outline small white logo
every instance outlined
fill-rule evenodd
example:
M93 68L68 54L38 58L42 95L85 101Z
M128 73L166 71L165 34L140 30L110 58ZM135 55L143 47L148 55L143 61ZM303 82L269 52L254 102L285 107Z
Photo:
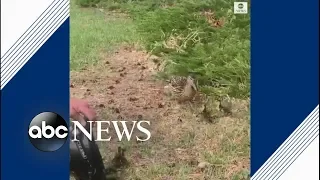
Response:
M41 127L37 126L32 126L29 130L29 136L34 139L39 139L43 138L50 139L54 137L55 136L60 139L65 139L68 135L68 128L62 125L61 125L56 128L53 127L49 125L46 125L46 122L44 121L41 122L42 126ZM63 130L65 132L62 134L59 132ZM49 130L49 134L48 132Z
M234 14L247 14L248 12L248 3L246 2L234 2Z

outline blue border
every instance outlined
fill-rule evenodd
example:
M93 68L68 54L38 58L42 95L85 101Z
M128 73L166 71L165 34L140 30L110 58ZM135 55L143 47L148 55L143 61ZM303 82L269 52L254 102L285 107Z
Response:
M67 143L62 148L55 152L50 153L46 152L42 152L33 147L28 138L28 127L32 118L39 113L45 111L53 111L59 113L65 120L69 119L69 17L62 25L11 80L4 88L1 93L1 174L1 180L29 179L38 180L58 180L69 179L69 147Z
M285 0L283 1L274 1L275 3L260 1L251 1L251 89L251 175L253 175L261 166L290 135L312 111L319 103L319 14L319 1L309 1Z

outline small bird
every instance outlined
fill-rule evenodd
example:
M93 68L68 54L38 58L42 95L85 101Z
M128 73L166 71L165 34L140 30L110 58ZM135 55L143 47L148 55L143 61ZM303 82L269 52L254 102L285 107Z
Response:
M190 103L191 99L192 101L197 92L197 88L195 84L194 79L190 76L188 76L185 83L182 93L178 99L178 102L182 102L189 101Z
M228 97L224 97L220 100L220 104L219 107L223 112L227 114L231 114L232 112L232 104L231 99L227 96Z
M168 81L172 87L173 87L178 91L183 91L183 89L185 86L187 82L187 77L181 76L175 76L173 77Z
M113 167L117 168L121 168L121 167L129 165L129 163L127 159L126 160L124 153L125 151L126 150L120 147L118 147L118 151L112 161Z
M204 105L204 109L203 109L202 113L204 120L209 121L207 122L213 123L217 122L218 118L220 118L222 115L220 111L219 106L220 105L219 101L216 101L213 97L209 96L207 96L206 101Z

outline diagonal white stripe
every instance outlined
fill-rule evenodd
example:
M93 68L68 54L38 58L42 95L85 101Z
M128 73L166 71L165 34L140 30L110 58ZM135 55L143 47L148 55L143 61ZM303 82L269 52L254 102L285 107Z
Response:
M7 63L1 67L1 71L2 77L5 77L7 75L8 67L12 66L12 63L15 63L19 57L20 56L24 53L27 52L29 47L33 45L31 44L38 39L40 37L47 31L48 27L58 21L57 17L58 19L64 12L69 10L68 4L66 2L65 4L52 14L52 16L49 16L45 22L38 27L35 31L23 44L21 48L17 49L17 51L11 54Z
M273 155L269 159L264 165L263 167L258 170L260 176L266 172L270 170L270 167L274 166L278 159L282 157L285 152L287 151L288 147L292 147L293 144L291 143L293 142L297 139L294 139L300 134L301 136L301 132L304 128L302 127L308 127L306 126L310 125L310 121L304 121L301 127L298 127L296 131L287 139ZM311 113L314 115L315 113L316 112ZM310 120L312 120L311 118ZM300 133L298 134L296 133Z
M261 175L261 171L267 167L265 166L270 166L270 162L271 164L273 160L278 157L280 153L284 152L287 149L284 149L290 146L290 145L295 139L299 134L303 128L305 128L316 113L316 111L317 113L319 108L317 106L302 123L289 137L277 150L267 161L257 172L253 177L254 178L259 172Z
M38 23L39 17L44 15L53 4L61 0L27 0L29 1L21 0L1 0L1 60L3 59L4 55L13 49L13 46L17 45L17 41L19 41L25 37L27 32L31 30L34 25Z
M281 168L281 171L274 175L273 178L275 179L279 179L288 168L295 162L298 158L310 145L318 136L319 138L319 131L315 132L312 138L306 142L304 146L298 150L294 157L290 159L290 161L285 164L285 166Z
M18 48L22 41L28 38L29 34L33 32L36 27L40 24L42 24L43 18L44 20L46 16L55 9L57 5L61 4L64 1L59 1L53 1L46 9L36 20L20 37L9 49L9 50L2 55L1 60L1 67L5 62L4 60L13 52Z
M43 22L39 27L38 26L34 33L33 32L23 44L22 42L22 47L16 50L16 52L11 53L11 56L8 56L8 63L4 63L4 65L2 65L1 70L2 77L5 77L8 70L7 68L13 65L11 64L14 63L15 63L19 57L19 56L28 51L28 48L33 45L31 44L35 41L47 31L48 27L58 21L57 18L66 11L68 11L68 4L67 3L63 4L63 7L60 7L57 11L53 12L52 16L50 16L45 20L47 21Z
M285 147L286 149L287 150L283 150L280 154L277 155L271 164L269 164L269 167L271 167L274 169L265 169L261 174L261 178L263 179L265 175L269 175L272 170L278 169L281 164L283 160L289 158L287 157L290 153L294 153L296 148L300 146L301 138L305 138L307 139L309 138L308 133L311 132L312 132L313 128L317 128L317 115L318 111L317 111L313 113L313 114L310 121L307 122L309 123L304 125L308 126L299 132L299 136L294 136L297 137L294 142L293 144L291 140L291 144Z
M303 150L309 145L307 142L312 139L319 134L319 104L308 116L296 129L286 140L277 150L262 166L252 177L251 179L254 180L266 179L270 179L270 177L278 177L290 166L285 165L291 164L299 155L299 151Z
M61 0L54 4L49 5L53 7L47 8L46 12L42 14L42 19L37 19L38 23L33 23L34 27L27 30L30 31L20 38L13 47L5 54L1 60L3 62L3 59L7 61L4 63L1 63L1 88L2 90L5 86L14 76L39 49L61 25L69 16L69 0Z
M270 179L281 175L288 167L288 165L292 164L292 163L298 156L300 151L302 151L307 148L307 146L312 142L309 142L315 139L315 138L319 133L319 131L317 131L318 128L316 124L318 124L318 121L317 121L313 123L313 128L309 130L308 131L305 135L305 137L300 140L296 147L288 150L287 153L285 153L283 158L273 166L273 169L267 173L265 173L265 176L261 179ZM315 117L315 119L318 119L318 117Z
M309 180L319 180L319 135L318 135L307 148L300 153L298 158L291 164L288 165L290 166L278 179L279 180Z
M51 22L49 21L60 13L61 13L61 9L67 4L68 4L68 1L62 0L63 1L58 1L55 3L42 14L30 28L25 33L13 46L1 59L1 67L3 72L3 69L7 64L9 62L12 60L12 56L18 52L22 51L29 42L34 39L37 34L39 31L44 30L44 26Z
M39 41L38 41L32 49L24 56L24 60L20 61L14 65L10 72L10 74L8 74L4 80L1 80L1 88L2 90L5 86L16 74L28 61L40 48L51 36L65 21L69 16L69 14L65 14L64 16L60 18L62 20L55 25L53 29L51 27L51 30L45 38L41 38L45 40Z

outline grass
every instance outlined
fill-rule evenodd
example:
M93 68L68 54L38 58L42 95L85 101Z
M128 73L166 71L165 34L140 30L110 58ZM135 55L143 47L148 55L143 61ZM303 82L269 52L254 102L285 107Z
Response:
M109 10L119 10L128 14L134 19L134 22L128 22L128 19L122 18L105 22L105 18L101 13L96 12L92 9L84 11L77 8L73 8L73 20L72 24L75 28L71 31L73 43L77 45L73 51L81 54L73 53L71 60L72 65L78 63L82 63L86 64L90 61L96 62L97 58L95 50L103 48L107 49L117 43L127 41L135 41L137 35L142 37L145 48L154 54L160 56L165 60L166 66L164 72L162 72L161 77L166 78L172 75L181 75L185 76L190 74L195 76L202 91L208 94L212 94L216 96L223 96L228 95L239 98L246 98L250 96L250 56L249 52L250 48L250 15L239 15L237 16L233 14L233 1L229 0L205 0L200 2L195 0L164 0L160 1L152 0L141 0L137 1L129 0L104 0L96 1L93 3L101 9ZM92 0L78 0L84 5L91 5ZM216 25L216 23L222 23L221 27ZM90 46L84 45L83 42L87 42ZM77 58L81 58L81 60L74 61ZM89 33L83 34L84 30ZM83 12L83 16L78 15ZM201 13L206 13L206 15L201 15Z
M159 134L154 136L152 142L138 146L134 143L126 142L124 146L128 148L128 154L135 154L139 153L143 157L145 162L129 169L127 175L128 179L179 179L183 180L192 178L196 179L229 180L247 180L249 173L249 154L250 144L248 140L249 134L249 117L243 117L240 119L222 119L219 123L212 125L199 124L199 122L187 122L182 126L176 125L172 130L163 128ZM207 167L204 171L200 171L196 168L199 162L209 162L212 166ZM162 125L160 122L159 126L164 127L173 126L164 121ZM170 137L170 133L175 133L175 137ZM161 136L167 140L158 140Z
M217 96L221 96L228 95L239 98L246 98L250 96L250 56L249 52L250 48L250 15L233 15L233 1L229 0L204 0L200 2L196 0L141 0L137 1L129 0L119 0L115 1L107 0L102 0L97 5L107 9L115 9L127 12L132 16L137 26L137 31L143 38L145 48L154 54L162 57L167 65L162 75L163 78L173 75L181 75L185 76L190 74L196 77L203 92ZM214 26L220 22L222 26ZM201 15L201 13L206 13L206 15Z
M195 76L198 81L202 92L216 96L228 95L236 98L247 99L250 95L250 36L249 15L233 15L233 1L229 0L109 0L101 0L93 3L89 0L80 0L85 8L76 5L75 0L71 0L71 69L77 71L85 66L97 64L102 54L110 52L122 44L141 43L147 51L161 57L166 65L164 71L160 73L160 77L166 78L172 75L184 75L191 74ZM153 142L138 146L129 142L122 142L130 155L139 152L146 162L147 166L143 164L129 169L126 175L132 179L187 179L242 180L247 179L249 174L250 130L249 114L248 110L238 117L226 118L215 124L205 124L193 121L191 115L184 122L183 128L170 121L166 122L159 122L160 135L155 137ZM195 165L191 163L196 156L198 160L213 164L202 172L197 171ZM201 12L211 12L216 14L209 17L217 19L224 23L221 27L214 27ZM172 159L179 159L172 164ZM182 149L184 152L175 152ZM116 11L122 13L115 13L111 11ZM128 15L132 18L123 15Z
M250 73L249 58L250 41L249 36L249 20L248 16L235 16L232 11L232 7L233 1L203 1L199 3L195 1L188 1L166 9L160 8L149 12L145 15L139 16L139 24L138 22L139 31L145 38L148 49L153 51L156 55L163 55L167 60L167 67L165 70L165 74L183 75L194 74L200 85L203 91L216 95L229 95L240 98L245 98L249 96ZM223 27L214 27L209 21L213 18L220 19L223 23ZM202 12L215 12L207 18L199 14Z
M79 8L75 3L75 1L71 1L71 32L70 36L71 48L71 57L70 64L71 70L77 70L84 67L88 65L94 65L99 59L101 52L109 52L121 44L135 42L139 40L139 36L137 35L134 23L129 19L122 17L113 16L110 18L107 14L103 13L97 9Z

